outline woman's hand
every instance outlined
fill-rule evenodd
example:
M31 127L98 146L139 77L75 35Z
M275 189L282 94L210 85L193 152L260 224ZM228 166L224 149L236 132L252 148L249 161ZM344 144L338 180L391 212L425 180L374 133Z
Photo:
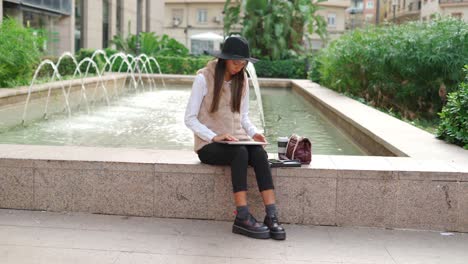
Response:
M229 134L220 134L222 135L218 135L214 137L213 137L212 141L214 142L225 141L237 141L239 140L235 137Z
M264 135L260 133L256 133L252 138L254 141L263 142L267 142L267 141Z

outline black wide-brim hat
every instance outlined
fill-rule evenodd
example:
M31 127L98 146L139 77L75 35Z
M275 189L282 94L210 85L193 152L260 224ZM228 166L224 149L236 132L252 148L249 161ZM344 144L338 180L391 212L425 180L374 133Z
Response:
M250 52L249 45L246 39L241 37L233 36L226 39L224 43L221 51L215 51L207 52L211 55L218 58L230 60L247 60L253 63L257 62L258 59L250 57Z

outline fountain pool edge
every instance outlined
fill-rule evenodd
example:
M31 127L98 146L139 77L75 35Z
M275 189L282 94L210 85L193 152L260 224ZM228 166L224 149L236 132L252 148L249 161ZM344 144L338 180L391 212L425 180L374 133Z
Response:
M191 151L171 151L113 148L92 148L88 147L13 145L0 145L0 208L59 211L73 211L108 214L185 218L225 220L233 220L230 189L229 171L226 167L202 165ZM433 146L445 156L390 157L314 155L311 165L298 168L272 169L277 190L277 202L284 222L301 224L423 229L468 232L468 172L466 152L453 151L449 148ZM298 86L324 104L335 105L335 111L342 110L348 115L357 115L356 122L363 126L362 119L376 114L380 118L380 114L369 111L362 117L362 108L335 93L304 80L283 80L286 84ZM254 213L260 217L263 213L259 196L251 191L250 200ZM249 177L249 188L254 191L256 187L253 177ZM371 121L364 121L366 129L372 130ZM382 130L390 129L384 123ZM334 100L325 100L326 95Z

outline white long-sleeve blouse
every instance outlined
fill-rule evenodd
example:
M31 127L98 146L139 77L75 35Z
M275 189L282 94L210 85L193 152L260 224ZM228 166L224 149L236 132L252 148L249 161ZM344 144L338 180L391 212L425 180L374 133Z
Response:
M192 92L188 102L185 114L185 125L195 133L199 137L206 141L211 142L213 138L216 134L198 120L198 116L203 99L206 95L208 91L206 82L205 78L203 74L198 74L195 78L192 88ZM241 117L241 124L246 133L251 137L256 134L258 130L251 122L248 116L249 110L249 88L248 81L246 78L246 93L241 103L240 111ZM229 81L227 86L223 87L229 87L231 82Z

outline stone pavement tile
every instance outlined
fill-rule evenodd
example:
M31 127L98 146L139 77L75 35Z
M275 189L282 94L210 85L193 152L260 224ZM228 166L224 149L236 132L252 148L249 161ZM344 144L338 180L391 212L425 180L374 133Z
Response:
M315 227L291 225L286 227L287 232L287 240L285 241L286 247L286 261L306 261L307 263L312 262L326 262L337 263L341 262L341 258L337 256L336 252L337 248L332 240L328 231L328 227Z
M284 264L285 262L281 260L262 259L256 258L247 259L245 258L231 258L229 263L232 264ZM265 257L263 256L258 256L261 257Z
M0 226L0 244L13 245L38 246L64 248L72 248L92 250L134 251L137 252L167 254L175 254L178 246L179 240L178 236L157 235L141 233L132 233L82 230L50 228L26 227L18 227Z
M341 262L337 262L321 261L285 261L284 264L344 264ZM357 263L353 263L351 264L355 264Z
M391 230L376 228L371 228L343 227L325 227L328 232L331 240L338 246L359 244L378 245L384 246L387 241L393 241L399 239L398 232L402 231Z
M177 254L182 255L208 256L213 257L229 257L233 256L233 249L229 240L224 237L199 237L183 236L181 238L179 246L177 250Z
M330 235L328 231L328 227L320 226L311 226L287 225L286 228L287 233L286 248L286 263L338 263L341 261L339 257L335 257L335 246L332 242Z
M120 252L110 251L103 251L65 248L32 247L31 246L13 245L0 245L0 262L3 264L64 264L66 263L81 264L97 263L102 264L113 264L117 258L118 259Z
M286 247L286 260L291 261L306 261L307 263L311 262L341 262L341 257L337 256L337 252L338 248L329 241L325 241L297 242L288 242L288 245Z
M136 253L123 252L119 256L115 263L116 264L179 264L228 264L230 259L221 257L197 256L171 255L152 254Z
M468 255L467 247L468 243L468 234L460 233L453 233L453 235L448 236L444 236L437 232L400 231L395 233L395 239L385 241L386 247L389 253L397 263L433 264L437 263L446 264L444 263L457 264L467 263Z
M165 219L168 224L172 223L177 231L181 236L204 237L224 237L232 233L232 222L218 221L188 220L190 219Z
M287 236L286 243L293 241L301 242L305 241L318 240L323 241L330 240L330 236L328 230L329 227L323 226L318 226L298 225L285 225Z
M342 262L347 263L374 264L372 263L385 264L398 264L387 251L383 245L376 245L366 244L362 244L352 244L337 246L336 256L340 258Z
M385 241L394 239L391 230L368 228L357 228L329 227L328 230L331 238L334 244L337 248L336 256L341 259L344 263L368 263L391 264L396 264L391 255L387 251L385 247Z
M397 263L403 263L426 264L446 264L467 264L468 254L466 254L466 248L462 250L455 248L446 248L442 250L439 247L436 251L432 246L419 246L415 245L409 248L404 242L402 245L397 245L387 246L388 250Z
M233 248L233 253L232 257L259 259L281 260L285 259L286 253L286 248L287 244L286 241L278 241L271 239L248 239L242 235L232 234L226 239L230 242L225 246Z
M70 213L66 212L58 213L54 213L52 218L50 212L36 211L10 210L0 210L0 226L46 227L64 229L78 229L100 231L109 231L128 232L145 233L157 235L177 235L181 233L180 229L185 220L175 219L170 219L147 217L136 217L109 215L78 213Z

